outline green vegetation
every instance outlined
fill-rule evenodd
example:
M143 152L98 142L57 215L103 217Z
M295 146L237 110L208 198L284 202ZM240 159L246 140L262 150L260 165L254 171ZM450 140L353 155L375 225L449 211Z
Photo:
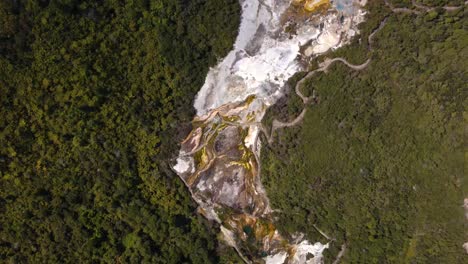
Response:
M6 263L213 263L241 262L233 250L218 242L215 229L194 211L196 206L185 187L169 166L178 150L178 141L188 133L193 113L192 102L205 77L209 65L213 65L231 49L239 22L238 0L137 0L129 1L107 0L94 1L62 0L0 0L0 214L0 259ZM468 48L466 10L447 12L440 8L422 15L392 14L382 1L369 1L370 14L361 31L362 38L333 54L361 64L369 55L374 59L367 70L356 72L341 64L334 65L329 72L316 75L303 86L305 92L315 89L320 99L319 105L310 105L302 126L279 130L275 145L262 149L262 178L274 208L280 209L278 227L293 233L301 229L313 240L321 238L313 224L337 239L326 257L333 258L344 241L349 246L343 260L347 263L462 263L465 256L461 246L467 234L464 228L462 201L468 190L464 173L463 125L468 121L466 84ZM302 107L299 98L292 96L270 110L269 117L287 118L299 113ZM375 37L374 50L369 53L365 39L386 15L389 23ZM463 1L421 0L421 4L433 6L460 5ZM411 7L411 0L389 0L397 7ZM249 235L252 230L245 226L244 231Z
M313 224L336 239L326 256L330 262L337 254L342 243L346 242L348 247L342 263L463 263L466 256L462 246L467 236L462 204L468 190L464 170L464 125L468 120L466 86L468 47L467 21L465 11L447 12L442 9L422 15L393 14L379 1L369 1L370 14L368 21L362 27L361 44L357 38L353 44L326 56L347 58L354 63L362 63L370 55L373 60L367 69L359 73L339 63L331 67L328 73L320 73L309 80L302 89L310 94L314 88L320 99L318 104L308 106L309 110L301 126L279 130L274 144L262 150L262 178L273 208L280 210L278 227L290 232L302 230L312 239L325 241L315 229ZM292 96L291 104L274 107L268 114L270 119L288 111L292 117L300 112L297 96ZM366 38L387 14L389 23L374 37L374 50L368 53ZM407 0L401 4L391 1L396 6L410 6Z
M237 0L204 0L184 1L178 0L90 1L62 0L22 1L0 1L0 187L0 258L2 263L220 263L235 257L233 250L225 249L227 255L219 256L215 231L195 211L195 206L183 184L168 166L178 150L178 142L190 129L190 121L193 115L192 100L203 82L209 65L213 65L231 49L239 22L239 5Z

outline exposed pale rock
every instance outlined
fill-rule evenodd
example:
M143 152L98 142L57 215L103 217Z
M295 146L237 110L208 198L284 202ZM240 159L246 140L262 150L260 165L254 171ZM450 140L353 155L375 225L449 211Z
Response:
M266 263L267 264L283 264L286 259L286 257L289 255L285 252L280 252L274 255L265 257L264 259Z
M290 2L286 1L265 0L260 3L256 1L242 1L242 18L237 39L233 50L216 66L210 69L203 86L197 96L194 105L197 110L198 115L202 115L213 109L230 102L243 101L248 95L255 95L262 99L270 105L274 103L276 99L282 96L282 89L289 78L297 72L303 70L303 66L298 59L300 47L311 41L313 46L312 50L305 54L309 56L322 53L339 46L350 39L347 34L351 28L353 33L357 32L356 25L364 19L358 17L365 15L361 12L357 12L351 16L345 18L345 22L341 25L341 19L336 12L328 14L321 18L324 25L321 30L311 22L304 22L296 29L297 34L291 36L283 33L285 25L281 23L281 15L288 9ZM249 53L250 49L256 51L254 54Z
M195 129L182 143L180 155L174 168L189 189L194 199L200 207L199 211L207 218L222 224L221 231L226 242L237 250L254 238L256 247L266 263L321 263L323 258L322 253L329 245L320 243L309 243L300 233L291 240L279 233L275 227L271 208L260 179L259 170L260 143L259 136L261 130L259 125L268 107L276 102L283 94L286 83L295 73L305 70L307 60L314 56L324 53L347 43L351 37L358 33L357 24L363 21L365 13L358 8L359 4L347 5L350 0L341 0L334 2L334 6L344 3L342 12L330 11L325 14L316 14L299 11L311 16L306 18L293 14L297 7L291 7L290 3L303 4L306 10L313 10L331 2L327 0L241 0L242 14L239 33L232 51L217 65L210 69L203 86L197 95L194 105L198 113L194 120ZM294 29L290 31L287 27L293 25Z

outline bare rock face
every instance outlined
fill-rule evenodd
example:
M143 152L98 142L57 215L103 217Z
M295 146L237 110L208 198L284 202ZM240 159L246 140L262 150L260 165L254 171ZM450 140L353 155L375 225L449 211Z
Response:
M237 127L231 126L229 126L223 130L219 132L218 136L217 136L214 144L214 148L217 154L219 155L239 146L240 138L239 132Z
M312 57L343 45L358 32L357 24L363 21L363 11L358 8L349 13L337 11L330 0L240 0L243 9L239 33L233 50L216 66L209 70L205 83L198 94L194 105L198 113L193 122L194 129L181 144L181 152L174 169L187 186L194 199L199 205L199 211L206 217L221 224L221 229L227 244L235 247L241 256L256 263L320 263L322 259L322 251L329 246L318 242L313 244L299 236L294 239L288 239L291 235L282 236L276 229L268 199L259 177L259 159L260 152L259 133L265 129L260 124L268 107L282 96L287 80L297 72L305 69L305 62Z
M212 202L240 210L248 204L242 202L241 197L245 197L245 178L246 170L242 166L236 165L232 165L230 166L224 163L225 162L221 159L216 161L210 169L200 175L200 180L194 187L196 193L205 197L209 198Z

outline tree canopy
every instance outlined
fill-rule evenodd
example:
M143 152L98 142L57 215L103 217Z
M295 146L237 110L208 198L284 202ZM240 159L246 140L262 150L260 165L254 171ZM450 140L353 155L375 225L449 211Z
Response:
M220 260L215 232L195 211L195 205L182 183L170 169L169 165L177 152L177 143L186 131L193 114L192 101L203 81L209 66L213 65L231 49L237 32L240 8L237 1L196 0L190 1L175 0L93 1L60 0L22 1L7 0L0 3L0 160L0 259L10 263L84 263L97 262L120 263L216 263Z

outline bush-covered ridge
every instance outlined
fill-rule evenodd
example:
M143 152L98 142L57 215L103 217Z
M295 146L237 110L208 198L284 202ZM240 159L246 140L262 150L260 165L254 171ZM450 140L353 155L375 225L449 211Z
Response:
M362 29L362 37L353 44L327 56L344 57L355 63L361 63L371 56L373 60L367 69L357 72L337 63L328 73L316 75L303 86L304 91L316 90L320 104L310 106L302 126L281 130L273 145L263 148L263 180L273 207L280 209L278 225L287 230L303 229L312 237L320 237L313 224L337 239L329 253L331 259L336 255L342 242L348 246L342 262L349 263L462 263L466 253L462 246L466 237L465 225L462 204L468 190L463 169L464 164L463 125L466 120L466 70L468 65L464 59L468 56L465 11L447 12L442 9L419 15L393 14L381 3L369 2L370 14ZM272 108L267 119L289 112L292 118L301 111L300 100L292 94L287 106ZM367 36L389 14L387 25L374 37L374 51L368 54L365 41Z
M81 263L98 262L121 263L216 263L221 261L216 252L217 242L211 228L194 212L195 206L181 182L169 169L168 162L176 155L178 139L186 133L183 129L193 117L192 102L196 92L202 84L208 68L231 49L238 28L240 7L237 0L220 1L210 0L180 1L169 0L149 1L0 1L0 8L0 164L0 259L8 263Z

